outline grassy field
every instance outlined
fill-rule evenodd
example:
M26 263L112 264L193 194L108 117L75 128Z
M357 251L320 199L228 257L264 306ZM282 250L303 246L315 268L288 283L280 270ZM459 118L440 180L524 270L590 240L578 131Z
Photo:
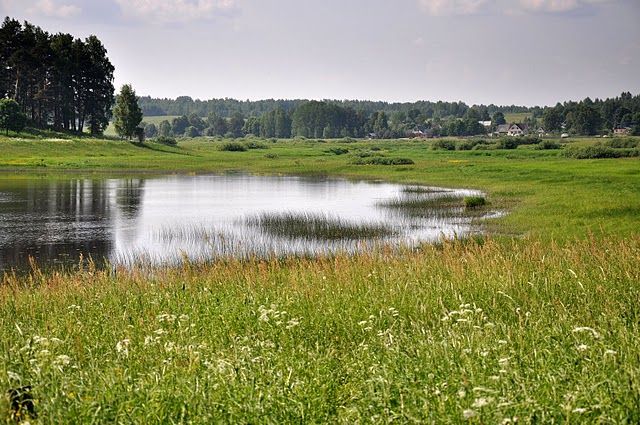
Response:
M389 250L313 259L227 260L204 265L190 264L172 269L100 271L91 268L53 274L32 273L26 277L6 275L0 289L0 390L29 385L39 417L30 423L276 423L291 422L600 423L638 423L640 419L640 239L640 160L636 158L581 160L563 157L561 150L543 151L524 146L512 150L436 151L426 141L262 141L262 148L238 152L220 151L223 140L182 140L177 148L100 140L26 140L0 138L0 178L20 179L25 173L55 174L203 172L242 170L259 173L321 174L484 190L489 204L509 211L509 215L486 224L491 236L476 240L446 242L401 252ZM355 165L355 159L372 155L411 159L415 165ZM0 418L12 423L9 398L0 398ZM596 143L582 139L580 145Z
M506 122L509 123L519 123L523 122L526 118L528 118L532 116L532 114L527 112L523 112L525 113L506 113L504 114Z
M154 123L157 127L162 121L166 120L170 122L178 116L144 116L143 121L144 122L149 124ZM112 121L104 132L105 136L112 137L117 137L117 136L113 122Z

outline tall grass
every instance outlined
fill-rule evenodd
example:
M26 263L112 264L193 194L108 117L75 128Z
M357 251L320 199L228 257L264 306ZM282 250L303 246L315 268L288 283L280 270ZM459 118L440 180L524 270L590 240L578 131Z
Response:
M318 240L351 240L383 238L395 235L396 231L392 227L379 223L354 223L341 218L325 214L284 212L286 213L264 213L256 217L248 218L246 222L249 225L258 227L270 234L281 237Z
M560 245L528 239L497 242L453 241L399 253L382 250L312 259L222 260L214 263L153 270L108 270L83 269L70 273L5 276L0 289L0 390L31 385L39 421L46 423L185 423L397 422L548 423L636 423L640 422L640 360L638 356L640 280L640 237L583 239ZM0 418L9 418L8 399L1 397Z

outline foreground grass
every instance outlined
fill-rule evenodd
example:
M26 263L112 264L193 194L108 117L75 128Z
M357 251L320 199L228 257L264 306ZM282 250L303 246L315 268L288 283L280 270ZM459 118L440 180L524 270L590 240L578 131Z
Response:
M30 279L7 278L0 290L0 388L31 384L41 423L242 423L434 421L483 423L534 422L561 422L638 423L640 419L640 268L640 238L623 240L582 240L562 246L529 240L482 244L454 242L401 253L383 252L309 260L301 259L239 262L234 260L178 269L111 273L87 270L65 275L40 276L35 272ZM8 417L7 401L0 403L0 417Z

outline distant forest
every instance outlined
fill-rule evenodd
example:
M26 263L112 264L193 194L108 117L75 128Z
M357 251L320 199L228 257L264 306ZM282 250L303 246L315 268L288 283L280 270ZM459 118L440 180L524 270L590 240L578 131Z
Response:
M469 106L461 102L430 102L396 103L361 101L337 101L281 100L241 101L230 99L215 99L207 101L194 100L188 97L181 97L175 100L140 97L139 102L145 115L152 116L162 113L179 117L161 122L159 127L154 124L147 125L144 130L149 138L159 134L163 136L214 136L241 137L247 135L282 138L297 137L320 138L355 137L398 138L417 133L434 137L447 136L468 136L481 135L494 131L500 124L507 124L506 114L525 113L523 124L528 127L528 132L565 133L580 135L609 134L615 129L623 129L623 133L640 135L640 96L634 96L627 92L617 97L604 100L587 98L579 102L567 102L551 107L535 107L483 105Z
M618 129L617 133L640 135L640 96L626 92L615 98L565 102L552 107L539 107L483 105L468 105L462 102L423 101L402 103L354 100L277 100L243 101L232 99L195 100L185 96L172 99L137 98L145 116L176 116L156 124L149 123L142 126L147 137L166 136L190 137L211 136L241 137L248 135L273 138L306 137L313 138L362 137L395 138L415 134L433 136L469 136L486 134L507 123L510 114L519 113L521 119L531 132L566 133L580 135L606 134ZM93 135L101 134L110 123L114 101L113 67L101 42L95 35L82 40L67 34L50 34L27 22L22 23L7 16L0 27L0 101L5 111L19 109L26 126L82 133L88 129Z

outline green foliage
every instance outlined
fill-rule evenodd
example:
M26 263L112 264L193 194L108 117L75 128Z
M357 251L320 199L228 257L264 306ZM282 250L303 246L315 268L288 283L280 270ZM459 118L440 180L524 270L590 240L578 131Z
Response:
M613 138L601 143L605 146L613 148L636 148L640 147L640 140L631 138Z
M253 140L249 140L244 142L244 146L245 145L247 149L253 150L258 149L269 149L269 146L263 143L258 142Z
M189 118L185 115L179 117L173 118L171 126L173 135L178 136L183 136L187 128L190 125Z
M162 137L170 137L172 134L172 130L171 125L168 120L165 120L161 121L158 127L158 135Z
M452 140L448 139L439 139L434 141L431 145L432 149L439 150L448 150L452 151L456 149L456 142Z
M634 157L640 156L640 149L618 149L602 145L601 143L589 146L573 146L565 149L564 153L566 157L578 159L596 159L611 158Z
M114 123L117 134L121 137L126 137L130 139L135 136L138 127L142 120L142 112L138 105L136 93L130 85L124 85L116 99L116 104L114 108Z
M320 240L353 240L388 237L396 233L393 229L382 224L368 223L361 223L357 224L329 215L305 213L285 213L271 214L265 213L257 217L246 220L248 224L260 227L263 231L272 235L295 239Z
M6 17L0 28L0 98L13 98L30 118L29 126L42 129L52 126L56 131L72 131L82 133L87 126L93 135L100 135L108 125L114 98L113 76L114 68L108 59L106 50L98 38L92 35L84 40L74 38L71 34L55 33L51 34L38 27L27 22L23 25L18 21Z
M160 136L152 140L156 143L157 143L169 146L176 146L177 142L175 138L168 136Z
M201 135L200 134L199 129L194 126L188 126L184 131L184 137L191 138L197 137Z
M333 155L341 155L346 154L350 151L349 150L348 148L338 147L332 147L328 149L324 152L335 154Z
M561 149L561 144L555 141L551 140L543 140L538 143L535 147L535 149L544 150L552 150Z
M472 209L481 207L486 205L486 201L485 197L481 196L469 196L464 198L464 202L465 208L467 208Z
M245 144L237 142L226 142L221 145L220 149L221 151L236 152L242 152L247 151L248 148Z
M377 156L372 156L367 158L358 158L351 161L352 164L357 165L412 165L416 163L410 158L397 158Z
M0 129L4 129L7 135L9 131L21 132L24 129L27 119L26 115L21 111L18 103L12 99L0 99Z

